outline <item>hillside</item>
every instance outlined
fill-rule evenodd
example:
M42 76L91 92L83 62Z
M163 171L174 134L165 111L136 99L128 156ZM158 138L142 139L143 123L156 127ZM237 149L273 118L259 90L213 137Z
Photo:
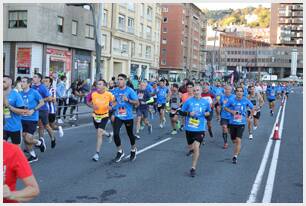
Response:
M211 10L203 9L203 11L207 16L209 25L213 25L217 23L219 25L225 27L223 26L236 25L243 25L248 26L253 28L255 27L268 28L270 23L270 10L269 8L265 8L260 6L261 7L254 8L256 7L250 7L242 9L238 9L234 10L233 9L223 10ZM246 16L247 15L254 15L258 18L255 21L247 23Z

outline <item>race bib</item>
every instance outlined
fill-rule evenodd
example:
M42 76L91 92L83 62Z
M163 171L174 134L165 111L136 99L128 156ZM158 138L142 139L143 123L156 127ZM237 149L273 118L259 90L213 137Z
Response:
M8 107L5 107L3 111L5 119L6 118L11 118L11 113Z
M197 128L199 127L200 120L193 118L189 118L188 126L190 127Z
M95 122L100 123L101 123L102 119L108 117L108 113L101 115L93 114L93 119L94 117Z
M240 114L235 114L234 116L234 120L237 122L242 122L242 115Z
M127 116L127 112L125 107L121 107L120 109L119 107L118 116L123 117Z

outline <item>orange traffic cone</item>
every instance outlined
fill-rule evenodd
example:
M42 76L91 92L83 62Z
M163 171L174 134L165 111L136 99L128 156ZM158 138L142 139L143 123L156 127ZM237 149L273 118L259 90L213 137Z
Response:
M279 140L280 139L279 136L279 127L278 122L275 127L273 138L273 140Z

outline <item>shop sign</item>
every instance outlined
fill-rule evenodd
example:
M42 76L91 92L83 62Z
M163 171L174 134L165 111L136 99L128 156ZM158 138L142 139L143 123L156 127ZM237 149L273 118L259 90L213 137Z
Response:
M18 48L17 57L17 68L30 68L31 66L31 48Z

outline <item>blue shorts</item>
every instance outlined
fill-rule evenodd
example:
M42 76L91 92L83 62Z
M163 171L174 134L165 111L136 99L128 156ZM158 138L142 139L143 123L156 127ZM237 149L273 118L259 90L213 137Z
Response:
M22 132L32 134L30 135L34 135L35 132L37 128L37 123L39 122L35 121L23 120L21 121L22 123Z
M148 108L138 108L136 109L137 117L141 117L142 115L143 118L147 118L148 116Z

